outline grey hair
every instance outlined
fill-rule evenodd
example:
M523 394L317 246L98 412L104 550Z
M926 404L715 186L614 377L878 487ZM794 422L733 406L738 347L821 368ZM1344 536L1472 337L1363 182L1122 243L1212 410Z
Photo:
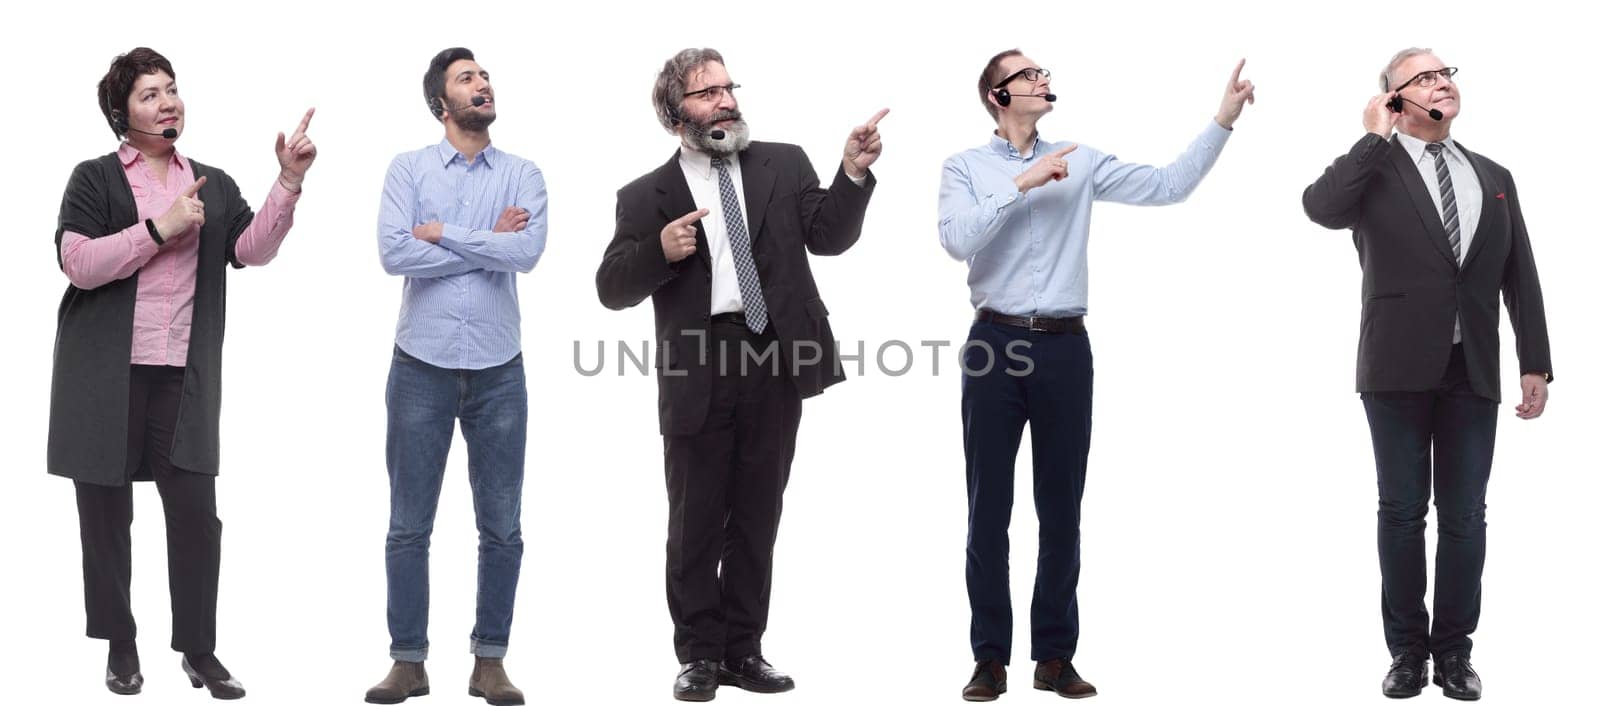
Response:
M685 90L690 74L708 62L725 63L720 52L710 48L689 48L681 51L665 62L656 79L652 92L652 103L659 122L670 134L680 124Z
M1429 48L1410 47L1397 52L1390 60L1380 75L1380 89L1385 92L1391 91L1395 82L1391 73L1402 63L1413 57L1421 55L1433 55L1433 50Z

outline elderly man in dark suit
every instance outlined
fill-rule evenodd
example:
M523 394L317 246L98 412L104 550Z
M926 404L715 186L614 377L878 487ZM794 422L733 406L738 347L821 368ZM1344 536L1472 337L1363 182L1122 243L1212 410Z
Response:
M616 310L653 298L658 346L659 405L669 503L667 594L681 669L673 691L678 700L710 701L719 683L764 693L792 690L794 682L760 656L769 603L773 550L800 417L802 400L843 379L825 307L810 271L807 254L839 255L857 242L875 179L868 170L882 151L876 125L887 109L852 130L830 187L824 189L803 150L790 144L751 142L721 55L713 49L687 49L665 62L654 87L653 102L662 126L681 140L681 149L663 165L619 190L615 234L595 277L600 301Z
M1515 407L1518 418L1532 419L1542 415L1553 376L1541 290L1516 188L1509 170L1455 142L1449 130L1461 107L1455 72L1429 50L1412 48L1397 53L1379 78L1383 92L1369 100L1364 120L1367 133L1304 192L1303 205L1310 219L1330 229L1351 228L1363 271L1363 300L1356 383L1366 408L1376 459L1379 494L1379 550L1385 635L1393 659L1382 693L1398 698L1418 695L1427 682L1427 657L1434 657L1433 680L1449 698L1475 700L1482 686L1470 663L1471 638L1479 617L1485 548L1485 503L1500 397L1499 298L1503 295L1515 335L1523 402ZM1439 530L1432 627L1426 605L1425 525L1431 481L1438 511Z

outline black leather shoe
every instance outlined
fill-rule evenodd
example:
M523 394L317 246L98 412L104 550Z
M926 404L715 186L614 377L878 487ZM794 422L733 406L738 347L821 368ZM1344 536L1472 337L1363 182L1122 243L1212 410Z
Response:
M1395 657L1383 682L1382 693L1388 698L1408 698L1418 696L1426 684L1426 660L1418 655L1406 653Z
M714 660L700 659L682 665L674 686L673 695L676 700L702 702L714 699L718 683L718 669Z
M1034 678L1034 689L1053 691L1066 698L1085 698L1097 695L1097 691L1093 685L1082 679L1070 662L1064 659L1054 659L1038 662Z
M192 655L185 653L181 665L193 688L205 687L213 698L224 700L240 699L245 695L245 689L212 654Z
M755 693L779 693L794 689L795 683L789 676L776 670L761 655L748 655L743 657L721 662L717 675L719 684L732 686Z
M111 692L121 695L134 695L140 693L144 681L140 669L140 665L135 643L131 641L112 641L108 652L105 685Z
M1471 701L1480 699L1482 692L1481 680L1471 666L1468 655L1464 653L1454 653L1437 658L1433 670L1433 683L1441 687L1445 696L1454 699Z
M973 675L962 691L962 696L965 701L980 702L992 701L1007 691L1007 684L1005 666L996 660L983 660L977 662Z

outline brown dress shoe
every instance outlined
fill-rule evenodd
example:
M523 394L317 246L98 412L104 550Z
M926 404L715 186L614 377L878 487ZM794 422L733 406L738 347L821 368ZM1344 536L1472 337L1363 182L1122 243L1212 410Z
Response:
M1064 659L1053 659L1038 663L1034 677L1034 685L1036 689L1053 691L1066 698L1085 698L1095 696L1097 692L1094 686L1081 678L1070 662Z
M478 657L470 680L468 692L470 696L482 697L492 706L514 706L524 704L524 694L511 683L505 672L502 659L496 658L488 658Z
M388 674L380 683L367 690L365 697L366 703L383 704L395 704L400 703L413 696L423 696L430 693L427 675L422 662L395 661Z
M1000 695L1006 693L1007 685L1005 666L996 660L983 660L978 662L971 678L962 691L962 698L967 701L980 702L993 701Z

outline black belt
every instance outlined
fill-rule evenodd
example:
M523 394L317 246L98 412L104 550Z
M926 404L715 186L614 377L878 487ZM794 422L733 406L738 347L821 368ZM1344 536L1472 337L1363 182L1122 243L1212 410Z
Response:
M1022 328L1032 332L1050 333L1055 334L1070 332L1076 335L1085 335L1086 331L1082 316L1066 318L1055 318L1032 316L1015 316L999 313L987 308L978 309L976 320L982 322L989 322Z
M733 324L741 326L747 326L746 315L742 312L724 312L726 313L717 314L710 317L710 322L718 324Z

